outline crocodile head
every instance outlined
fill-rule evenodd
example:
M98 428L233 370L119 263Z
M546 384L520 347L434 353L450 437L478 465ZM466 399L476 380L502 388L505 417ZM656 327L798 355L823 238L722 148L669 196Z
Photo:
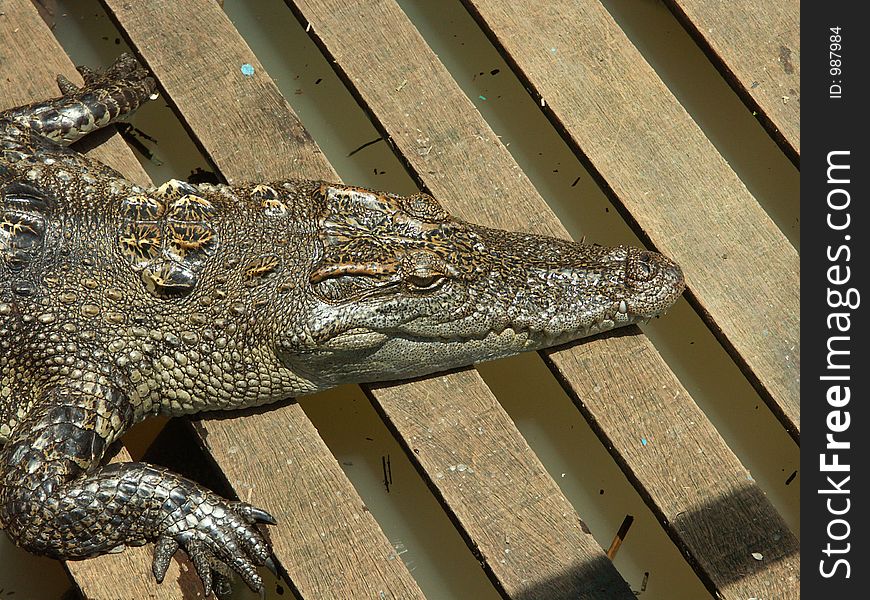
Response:
M325 204L319 220L319 256L310 276L308 323L281 342L282 356L293 370L311 380L318 389L349 381L374 381L410 377L559 344L663 314L681 294L685 285L680 267L659 253L624 246L606 247L486 228L453 218L431 197L423 194L401 197L355 188L324 184L321 190Z

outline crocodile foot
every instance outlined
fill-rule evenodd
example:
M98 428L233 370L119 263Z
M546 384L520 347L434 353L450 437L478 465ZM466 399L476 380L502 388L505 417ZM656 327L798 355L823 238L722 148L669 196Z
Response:
M254 592L263 590L263 582L256 569L256 565L268 565L273 569L269 544L256 527L256 523L276 524L275 519L268 513L244 502L226 500L206 490L181 490L177 487L170 496L174 505L161 525L163 531L156 543L152 571L158 583L162 582L172 557L180 547L185 550L203 583L206 596L225 587L233 572L237 573Z
M131 53L121 53L111 66L102 71L95 71L85 66L80 65L75 67L84 80L84 86L80 87L61 74L57 75L58 86L65 97L75 95L85 89L100 89L112 86L131 86L149 80L149 87L154 87L154 81L149 71L143 67Z

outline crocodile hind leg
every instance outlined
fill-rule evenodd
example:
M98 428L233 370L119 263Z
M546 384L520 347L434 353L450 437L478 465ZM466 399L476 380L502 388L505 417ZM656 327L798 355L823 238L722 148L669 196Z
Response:
M144 463L100 464L106 450L135 420L133 404L100 377L81 378L67 387L54 387L41 394L0 451L0 525L17 544L33 552L63 559L84 558L156 541L153 570L156 580L162 581L174 553L182 547L190 557L209 595L213 585L235 570L254 591L262 590L262 581L255 568L270 561L270 549L255 523L276 523L268 513L243 502L225 500L196 483L170 471Z
M24 130L64 145L68 145L95 130L127 117L153 96L156 90L156 82L131 54L122 54L109 68L99 74L82 67L78 67L86 82L80 89L60 74L57 81L63 96L14 108L0 112L0 120L14 123Z

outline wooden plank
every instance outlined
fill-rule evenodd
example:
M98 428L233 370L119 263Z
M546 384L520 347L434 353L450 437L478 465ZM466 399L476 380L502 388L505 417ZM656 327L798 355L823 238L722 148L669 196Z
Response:
M450 515L471 540L484 567L506 597L527 600L583 598L595 599L630 598L632 594L598 544L587 532L576 511L562 493L498 403L472 368L450 374L408 383L378 386L370 389L370 396L404 446L408 455L424 475Z
M397 394L412 405L422 427L438 429L444 405L458 407L452 435L476 430L476 423L487 422L487 432L474 447L481 471L490 474L488 479L439 488L450 511L459 518L464 534L478 550L491 576L506 594L543 598L575 597L602 598L631 597L631 593L593 538L580 527L578 517L475 371L435 380L414 382L390 392L373 391L374 396ZM338 179L309 137L298 129L298 122L253 55L214 3L206 0L181 4L164 2L145 7L108 0L108 5L156 74L192 130L223 174L232 181L260 177L276 179L290 176ZM242 114L258 114L257 120L244 120L239 129L212 130L216 114L222 114L230 104ZM505 538L522 548L547 548L546 553L517 553L511 562L504 560ZM238 66L246 62L254 66L257 93L242 90L251 83L238 72ZM201 34L191 30L184 36L176 36L172 24L195 20L202 26ZM468 491L478 489L475 499L487 498L472 515L463 514ZM445 435L438 443L444 453L460 447L465 439ZM218 72L214 80L191 85L186 74ZM441 468L428 462L422 467L425 476L435 483ZM223 469L233 473L235 456L221 457ZM292 141L279 152L275 152L275 139ZM514 481L528 481L523 493L517 495ZM519 510L518 501L534 505L535 511ZM359 549L352 543L345 550L351 555ZM317 480L316 471L304 478L305 482ZM499 540L492 536L493 530L506 532ZM387 409L393 422L402 420ZM468 397L475 397L477 404L468 405ZM185 64L180 66L177 56L185 56ZM217 434L209 430L209 445ZM553 529L555 522L565 526ZM537 585L549 579L546 587Z
M610 337L596 344L595 352L564 350L546 354L565 381L570 381L572 398L635 486L652 499L650 507L701 578L718 597L738 600L752 597L799 598L800 544L750 475L724 443L717 431L690 399L686 390L667 375L667 364L648 346L627 354L620 338ZM644 388L626 398L623 389L638 367L646 370Z
M684 267L690 298L791 435L798 441L800 428L799 361L799 255L702 132L597 0L556 0L547 3L513 2L506 0L462 0L490 37L498 46L570 144L582 155L613 200L624 210L642 235Z
M749 598L756 587L776 590L770 597L797 596L798 543L745 470L646 338L631 328L620 335L595 340L547 355L566 387L671 536L711 588L729 598ZM484 224L568 237L566 232L521 170L394 2L370 0L350 4L335 0L298 0L293 7L331 58L333 64L416 175L455 214ZM748 534L720 538L710 525L724 515ZM358 28L366 23L379 23L381 34L360 35ZM761 564L752 557L753 551L773 559ZM401 413L401 407L392 403L388 408L394 418ZM655 451L640 443L641 438L655 441ZM420 139L425 139L428 152L419 152ZM381 403L400 402L396 398L379 397ZM414 429L404 435L414 439Z
M789 0L761 4L754 0L738 0L731 2L721 2L717 0L665 0L666 4L705 51L726 79L752 110L756 112L762 123L794 163L798 166L800 156L800 0Z

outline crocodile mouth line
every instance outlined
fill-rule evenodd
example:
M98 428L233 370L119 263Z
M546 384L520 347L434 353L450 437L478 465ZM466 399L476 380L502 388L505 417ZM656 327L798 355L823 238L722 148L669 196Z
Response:
M416 335L405 330L395 329L380 331L363 327L354 327L318 342L317 349L322 351L359 350L378 346L395 337L400 337L409 342L426 343L460 344L465 342L484 341L507 337L525 337L527 346L544 346L574 339L593 336L626 325L645 325L655 318L662 316L665 312L646 317L629 316L627 303L623 300L613 309L604 313L588 326L551 333L546 331L546 327L531 327L509 322L502 327L481 332L477 334L435 335L430 336Z
M340 338L347 340L359 337L378 335L379 339L377 343L399 337L410 342L427 343L461 344L466 342L487 341L507 337L519 338L525 336L528 345L537 347L560 343L578 338L587 337L608 331L616 327L615 323L611 318L609 325L607 318L580 329L573 329L553 334L537 328L508 325L496 330L492 330L476 335L459 335L426 337L412 334L407 332L393 332L389 335L380 332L368 331L362 331L358 328L340 334L332 338L329 344ZM649 323L652 317L634 318L628 321L619 322L619 326L634 324L641 325Z

